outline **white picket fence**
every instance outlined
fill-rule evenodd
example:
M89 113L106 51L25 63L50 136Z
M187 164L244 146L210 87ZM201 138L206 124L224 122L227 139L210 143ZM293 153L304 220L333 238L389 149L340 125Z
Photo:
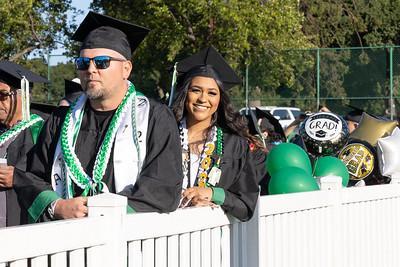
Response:
M250 222L242 223L225 215L220 208L192 208L181 210L168 214L147 213L126 215L126 198L106 193L89 199L89 218L60 221L27 226L13 227L0 230L0 267L38 266L43 267L76 266L141 266L170 267L221 266L225 267L254 266L279 267L290 266L298 267L327 266L347 267L382 266L400 266L400 185L394 184L301 193L261 197L254 217Z

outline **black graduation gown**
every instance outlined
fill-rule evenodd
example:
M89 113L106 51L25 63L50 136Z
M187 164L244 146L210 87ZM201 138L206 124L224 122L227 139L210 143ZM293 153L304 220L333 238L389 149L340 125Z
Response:
M173 114L166 106L150 100L150 108L147 134L146 155L141 172L134 186L117 193L127 196L129 205L134 211L143 212L170 212L175 210L179 203L182 185L182 179L180 141ZM29 210L40 193L47 190L52 190L51 183L51 172L55 151L63 122L68 108L60 107L51 115L39 137L36 148L28 157L29 159L26 173L21 170L16 169L16 183L15 187L21 203L25 209ZM91 175L95 158L113 113L100 115L91 109L87 104L82 121L81 129L76 142L75 151L85 171ZM110 191L115 193L112 151L103 180L107 185ZM43 211L39 220L49 220L43 206ZM75 196L79 196L80 190L75 186Z
M264 195L266 194L269 180L266 165L267 152L266 152L261 149L255 149L252 153L253 159L253 163L255 166L257 172L258 182L258 183L260 187L260 195Z
M7 150L7 165L16 167L24 171L26 168L26 155L32 148L34 146L31 131L30 129L25 129L8 145ZM22 211L18 202L17 195L13 187L10 189L0 189L0 191L5 191L6 197L6 226L13 226L23 224L27 222L27 217L26 213Z
M252 217L257 201L259 193L259 187L258 185L260 172L258 168L254 163L254 157L247 142L244 138L228 133L224 133L224 152L221 160L220 167L222 173L220 179L216 186L224 189L225 199L221 207L227 213L232 215L242 221L247 221Z

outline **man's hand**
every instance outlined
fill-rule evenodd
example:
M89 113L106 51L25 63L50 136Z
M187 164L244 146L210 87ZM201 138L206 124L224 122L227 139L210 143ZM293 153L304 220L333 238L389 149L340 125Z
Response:
M0 188L12 188L13 184L13 179L14 167L12 166L1 166L0 169Z
M213 206L213 204L211 200L212 196L212 189L210 188L193 187L186 189L182 194L183 199L182 203L185 203L184 206L194 206L198 207L205 206Z
M87 204L87 198L85 197L75 197L77 198L67 199L68 200L62 199L58 200L55 207L54 214L55 218L58 219L62 219L79 218L87 216L88 211Z

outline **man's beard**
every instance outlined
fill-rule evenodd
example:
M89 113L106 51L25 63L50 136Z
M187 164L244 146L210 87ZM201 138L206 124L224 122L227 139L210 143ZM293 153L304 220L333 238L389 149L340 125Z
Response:
M87 97L91 100L97 100L103 98L105 96L105 92L104 88L94 89L96 88L90 88L85 90Z

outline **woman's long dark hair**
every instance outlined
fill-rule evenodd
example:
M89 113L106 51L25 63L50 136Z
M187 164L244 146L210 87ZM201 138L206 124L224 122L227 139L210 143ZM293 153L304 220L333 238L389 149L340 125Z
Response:
M240 113L234 110L229 97L224 90L223 83L217 78L213 78L216 82L219 88L220 94L220 100L217 111L213 114L211 122L212 126L216 125L221 128L225 132L238 135L247 139L251 143L255 144L259 148L263 147L262 146L257 138L249 134L247 123L247 119L240 115ZM181 83L178 79L177 94L172 106L173 111L177 122L181 121L186 114L185 103L188 91L191 84L192 79L197 76L192 76L186 75Z

